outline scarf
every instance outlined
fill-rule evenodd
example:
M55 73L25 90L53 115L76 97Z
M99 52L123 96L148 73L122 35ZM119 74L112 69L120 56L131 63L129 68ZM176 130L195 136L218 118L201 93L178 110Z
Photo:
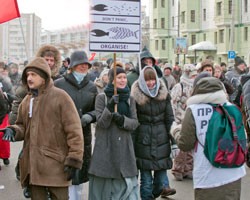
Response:
M87 74L76 72L77 71L73 71L72 73L76 80L79 85L83 80L86 75Z
M228 101L227 98L227 96L224 90L220 90L212 93L198 94L190 97L187 101L187 106L194 105L192 104L208 103L219 104L223 104Z
M156 70L154 68L146 66L146 67L142 69L144 70L142 70L138 79L139 88L141 89L144 94L152 98L156 97L158 95L160 84L159 78L157 76ZM154 87L155 88L149 89L148 87L144 77L144 71L148 68L152 68L154 71L156 75L156 83Z
M130 117L130 112L128 100L130 96L130 91L128 86L125 86L127 87L120 89L122 88L117 88L117 93L119 96L119 102L117 106L118 110L118 112L122 115L126 115L124 116ZM104 92L105 93L107 97L111 98L114 94L114 85L111 83L107 83L109 84L105 87ZM114 110L113 111L114 113Z

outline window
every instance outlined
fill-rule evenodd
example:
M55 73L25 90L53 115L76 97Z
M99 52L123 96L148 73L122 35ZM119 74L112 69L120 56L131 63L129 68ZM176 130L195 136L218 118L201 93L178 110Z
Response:
M206 9L203 9L203 21L206 21Z
M224 43L224 28L223 30L219 30L219 43Z
M153 28L156 29L157 27L157 19L154 19L153 24Z
M172 0L172 6L174 6L174 1L176 0Z
M154 0L153 5L154 8L157 8L157 0Z
M158 50L159 49L158 45L159 41L157 40L155 40L155 50Z
M228 3L228 14L232 14L232 0L229 0Z
M247 41L248 41L248 27L245 27L244 30L244 40Z
M175 41L173 37L172 42L172 48L175 48Z
M161 7L164 8L165 8L165 0L161 0Z
M175 20L173 16L172 19L172 27L176 26L175 25L174 20Z
M184 10L181 14L181 22L184 23L185 23L185 12Z
M162 40L162 50L166 50L166 41L164 40Z
M161 28L164 29L165 27L165 18L161 18Z
M222 2L219 2L216 4L217 16L221 16L222 12Z
M214 35L214 43L217 44L218 43L217 38L217 32L215 32Z
M244 0L244 8L245 12L248 12L248 0Z
M191 10L191 22L195 22L195 10Z
M204 32L203 37L203 41L206 41L206 34Z
M191 43L192 45L196 44L196 35L191 35Z

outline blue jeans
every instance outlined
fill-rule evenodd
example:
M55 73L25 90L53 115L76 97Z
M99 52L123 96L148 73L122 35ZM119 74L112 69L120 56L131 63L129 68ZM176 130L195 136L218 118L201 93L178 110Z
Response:
M141 199L144 200L148 200L159 197L164 187L168 187L169 183L166 170L162 170L152 171L154 172L153 176L151 170L140 170L141 176L141 182L140 191Z

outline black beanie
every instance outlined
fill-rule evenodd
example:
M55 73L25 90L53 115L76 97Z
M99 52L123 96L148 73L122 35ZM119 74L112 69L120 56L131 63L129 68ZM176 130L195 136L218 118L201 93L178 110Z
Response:
M110 84L111 83L112 83L114 79L114 68L110 69L108 75ZM116 75L117 75L121 73L125 73L126 74L125 70L124 69L120 67L116 67Z
M26 69L25 72L26 73L30 71L34 72L44 79L46 81L48 77L46 73L43 71L37 68L33 67L30 67Z
M235 67L239 66L241 64L245 64L244 60L240 57L238 56L236 57L235 58Z

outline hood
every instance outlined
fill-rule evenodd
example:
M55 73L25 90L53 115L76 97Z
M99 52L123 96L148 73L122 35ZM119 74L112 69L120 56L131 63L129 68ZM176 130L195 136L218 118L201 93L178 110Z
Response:
M216 92L220 90L224 90L224 88L223 84L219 79L212 77L206 77L197 81L197 82L194 86L193 94L191 95L203 94Z
M53 69L51 71L51 76L54 77L58 75L59 74L59 70L61 66L61 55L58 49L55 47L51 45L45 45L41 47L38 51L36 55L36 57L43 57L45 52L48 51L50 51L54 52L55 56L55 65Z
M51 73L50 67L49 66L44 58L38 57L36 58L29 63L27 65L24 69L22 75L22 80L23 84L27 86L27 77L26 73L27 69L34 68L42 71L47 75L46 84L50 81Z
M155 65L156 61L152 54L150 52L147 48L148 47L144 47L142 50L141 54L140 52L140 57L141 61L145 58L151 58L153 61L153 65Z

